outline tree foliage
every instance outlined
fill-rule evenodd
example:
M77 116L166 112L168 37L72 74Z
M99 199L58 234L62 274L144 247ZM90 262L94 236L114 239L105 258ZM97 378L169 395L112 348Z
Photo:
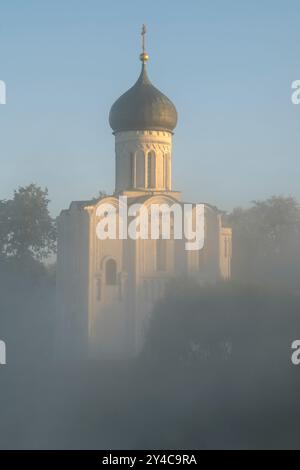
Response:
M252 207L245 209L237 208L229 215L229 222L233 229L233 276L237 279L247 281L274 281L296 286L300 275L300 208L298 202L292 197L274 196L264 201L253 201Z
M258 369L271 366L275 360L278 364L289 365L290 346L295 336L295 331L299 331L300 325L299 313L300 309L300 295L289 290L228 282L211 285L200 286L196 281L188 280L175 280L171 282L165 296L155 307L147 331L143 356L159 364L164 362L169 365L205 364L209 367L218 362L222 368L228 362L238 368L247 364Z
M13 199L0 201L0 254L2 259L15 258L31 258L37 260L42 260L55 252L56 246L56 228L54 220L50 216L48 205L49 205L48 192L47 188L43 189L35 184L31 184L25 187L20 187L14 191Z

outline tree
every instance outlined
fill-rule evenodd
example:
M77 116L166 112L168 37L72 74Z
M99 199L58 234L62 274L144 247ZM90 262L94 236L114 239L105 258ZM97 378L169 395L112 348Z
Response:
M99 190L97 196L93 197L92 200L94 202L100 201L99 200L104 198L108 196L107 195L106 191L103 190Z
M22 259L27 258L41 261L56 251L56 228L54 220L51 218L48 207L49 203L47 187L45 190L34 184L29 185L15 190L13 199L4 201L0 201L0 256L7 259L12 258Z
M253 201L253 206L248 209L236 208L229 217L229 222L233 229L233 277L240 280L253 281L276 281L291 285L297 284L300 272L300 208L298 203L293 197L278 197L274 196L264 201Z
M208 366L208 370L218 364L221 370L228 364L239 370L253 368L257 371L263 370L266 364L283 364L284 368L289 366L289 349L295 335L295 331L299 331L300 325L299 311L300 305L300 294L289 290L232 282L222 282L212 285L200 285L193 279L177 279L170 283L164 298L155 305L147 328L144 348L141 358L162 366L203 364Z

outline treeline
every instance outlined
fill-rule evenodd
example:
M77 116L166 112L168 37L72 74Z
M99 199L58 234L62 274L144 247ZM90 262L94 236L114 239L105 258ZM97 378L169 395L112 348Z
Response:
M233 279L244 282L276 283L291 287L299 287L300 271L300 205L293 197L279 197L274 196L264 201L254 201L248 209L236 208L226 216L226 222L233 228L233 262L232 269ZM40 265L56 253L56 228L55 219L50 217L48 191L34 184L25 187L21 187L14 191L12 199L0 200L0 267L6 262L18 263L20 269ZM100 191L100 195L106 194Z
M264 201L254 201L249 209L236 208L228 217L228 222L233 230L233 263L232 270L234 279L239 281L278 285L300 289L300 205L293 197L278 197L274 196Z

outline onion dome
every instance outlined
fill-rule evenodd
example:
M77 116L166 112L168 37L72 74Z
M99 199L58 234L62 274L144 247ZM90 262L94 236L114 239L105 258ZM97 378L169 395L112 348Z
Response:
M171 100L156 88L149 79L146 68L146 63L149 57L144 48L144 35L143 38L143 51L140 56L142 63L142 69L139 77L136 83L126 92L112 105L109 116L109 123L114 132L138 130L163 130L172 132L176 126L177 122L177 112L175 107ZM145 33L144 27L142 34L143 36Z

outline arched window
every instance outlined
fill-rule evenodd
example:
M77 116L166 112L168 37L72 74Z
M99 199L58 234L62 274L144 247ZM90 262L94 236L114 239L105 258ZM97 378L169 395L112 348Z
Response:
M109 285L116 285L117 283L117 265L115 260L111 259L110 259L106 262L105 269L105 276L106 284Z
M166 189L170 189L170 157L168 153L166 154L164 154L164 184Z
M145 155L143 151L139 150L136 152L135 167L135 187L139 188L143 187L144 189L145 185Z
M155 153L152 151L148 153L147 168L147 187L150 188L155 188L156 186L155 176L156 172L155 165Z
M136 186L136 157L135 153L131 153L130 156L130 188L135 188Z

